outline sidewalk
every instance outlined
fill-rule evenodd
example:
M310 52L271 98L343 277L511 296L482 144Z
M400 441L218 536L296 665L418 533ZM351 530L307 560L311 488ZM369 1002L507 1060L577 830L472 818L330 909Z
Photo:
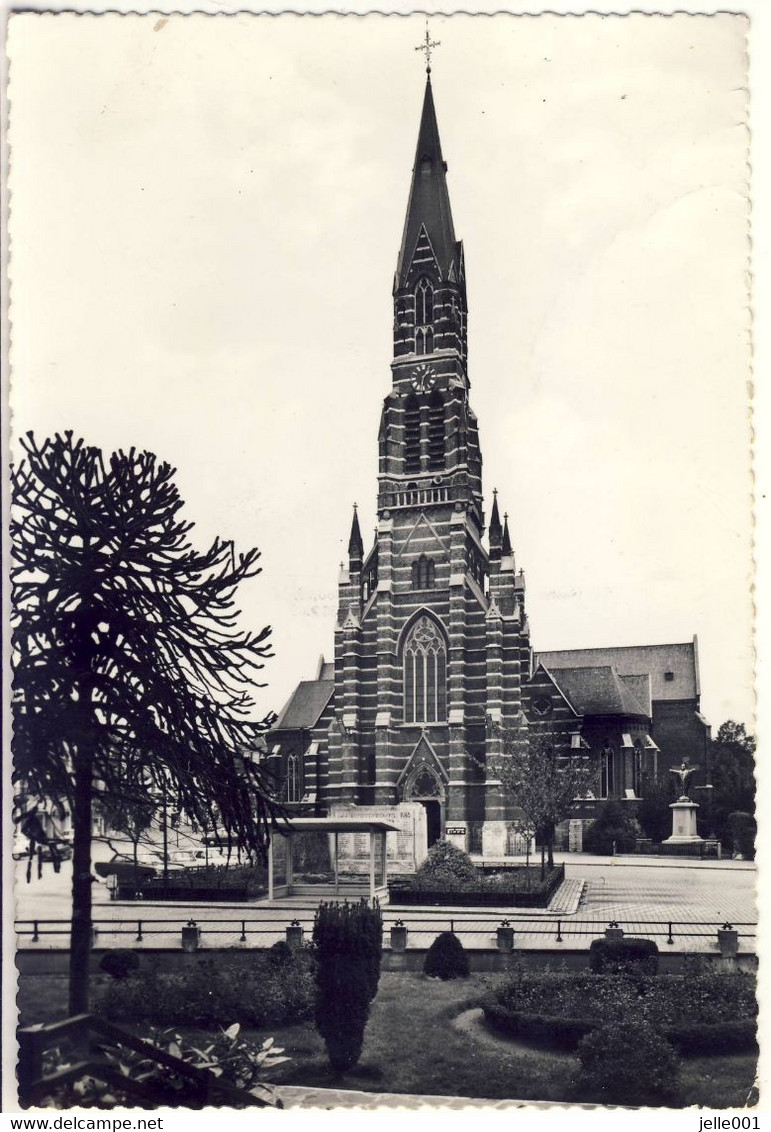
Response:
M613 867L656 867L707 870L722 870L752 872L757 871L756 861L707 858L635 855L599 856L582 853L554 852L554 862L569 865Z
M377 1093L351 1090L279 1085L275 1087L286 1109L309 1108L333 1109L338 1108L359 1108L366 1109L399 1108L419 1109L425 1107L434 1110L442 1108L456 1110L475 1108L508 1110L527 1107L552 1109L556 1106L551 1102L533 1101L478 1099L448 1096Z

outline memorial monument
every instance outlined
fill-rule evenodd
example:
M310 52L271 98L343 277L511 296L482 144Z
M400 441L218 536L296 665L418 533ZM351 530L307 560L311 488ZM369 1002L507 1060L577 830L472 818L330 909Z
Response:
M698 835L696 815L699 805L691 800L686 793L687 778L698 768L687 766L684 761L679 767L670 768L670 772L680 778L682 792L678 800L671 804L673 826L672 835L662 844L671 845L693 845L703 842L703 838Z

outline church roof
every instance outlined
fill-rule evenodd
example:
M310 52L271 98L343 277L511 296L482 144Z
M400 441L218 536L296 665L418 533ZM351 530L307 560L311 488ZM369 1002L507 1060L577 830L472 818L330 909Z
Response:
M649 716L649 712L638 700L628 682L624 680L612 666L561 668L546 665L548 671L559 688L563 691L574 708L582 715L600 715Z
M562 650L537 653L535 660L542 663L550 670L554 668L581 668L595 666L612 665L621 676L650 675L652 701L697 699L700 694L697 638L690 642L667 644Z
M404 230L397 265L397 287L405 284L416 248L423 228L442 275L446 275L453 260L458 271L460 248L455 236L446 177L446 164L443 159L431 85L430 76L427 80Z
M271 731L309 729L315 726L334 692L334 679L300 682L282 711Z

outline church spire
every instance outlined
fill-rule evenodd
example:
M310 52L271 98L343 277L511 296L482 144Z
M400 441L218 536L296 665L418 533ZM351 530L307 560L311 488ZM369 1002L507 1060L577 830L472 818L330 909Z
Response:
M424 230L429 247L421 253L421 263L431 253L441 278L447 278L452 264L457 275L459 268L459 245L455 237L446 178L447 166L443 159L429 71L427 75L424 99L405 224L397 265L396 288L403 287L407 282L421 235Z

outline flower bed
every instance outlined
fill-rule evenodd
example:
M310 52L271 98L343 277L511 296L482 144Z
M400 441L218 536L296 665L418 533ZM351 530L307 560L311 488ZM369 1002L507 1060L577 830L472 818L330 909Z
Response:
M441 879L431 876L396 879L388 883L390 904L405 906L423 905L501 907L546 907L554 893L564 880L564 865L558 865L547 873L544 879L540 880L540 870L530 869L520 868L467 880L447 877Z
M529 972L521 970L486 997L482 1004L486 1020L497 1030L555 1048L574 1049L585 1035L605 1023L621 1018L653 1024L682 1054L753 1051L756 1047L756 1015L755 980L751 975L714 973L671 975L588 974L559 971Z
M118 899L131 899L138 898L175 901L239 902L261 895L267 891L267 875L265 867L244 865L203 865L168 871L166 883L161 875L142 879L138 885L134 884L133 878L128 878L118 886Z

